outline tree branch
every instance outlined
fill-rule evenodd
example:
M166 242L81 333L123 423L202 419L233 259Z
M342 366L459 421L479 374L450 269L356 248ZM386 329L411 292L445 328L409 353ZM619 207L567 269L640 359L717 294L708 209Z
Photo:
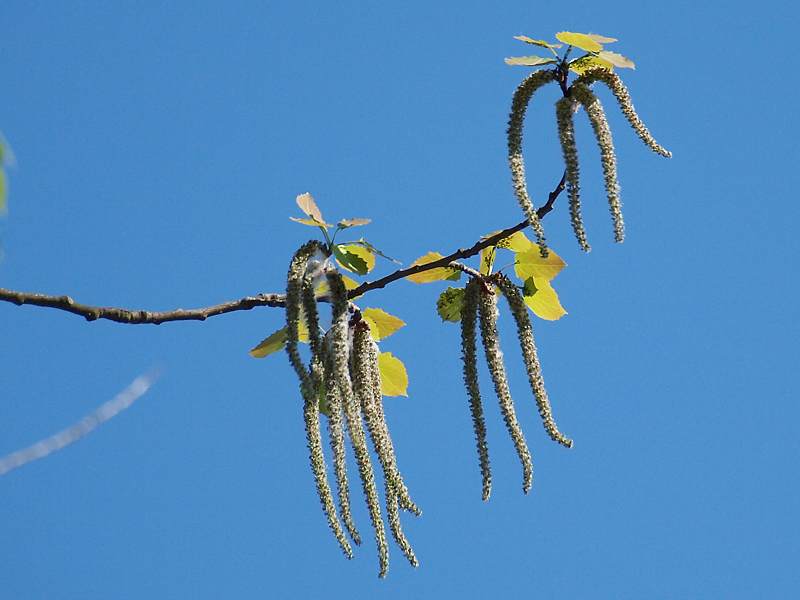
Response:
M210 317L238 311L249 310L258 307L283 307L285 303L284 295L276 293L263 293L203 308L162 311L135 310L113 307L97 307L78 303L69 296L55 296L38 293L30 293L0 288L0 300L18 305L31 305L58 309L84 317L88 321L104 319L127 324L160 324L165 322L195 320L203 321ZM528 221L524 220L487 238L480 240L468 248L458 250L438 260L397 270L377 280L363 283L348 293L348 298L352 299L373 290L383 288L393 282L411 275L442 267L447 267L449 263L476 255L483 249L495 245L503 239L528 227ZM556 200L565 188L565 172L558 184L549 195L546 203L536 211L540 219L551 211Z

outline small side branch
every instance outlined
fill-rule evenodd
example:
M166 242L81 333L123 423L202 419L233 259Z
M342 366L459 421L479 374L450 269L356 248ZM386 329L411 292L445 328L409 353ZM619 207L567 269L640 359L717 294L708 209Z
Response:
M278 293L263 293L203 308L189 309L177 309L169 311L154 311L92 306L79 303L69 296L59 296L17 291L0 287L0 300L18 305L30 305L61 310L84 317L88 322L103 319L126 324L158 324L175 321L203 321L214 316L261 307L285 307L285 295ZM527 227L529 222L527 219L488 238L480 240L468 248L459 249L444 257L432 262L397 270L382 278L362 284L348 293L348 298L352 299L373 290L380 289L400 279L436 268L447 267L450 263L476 255L483 249L498 244L498 242ZM549 195L547 202L535 212L540 219L552 210L555 202L565 187L565 173L558 184Z
M237 311L248 310L258 307L285 307L284 294L264 293L204 308L190 309L177 309L169 311L156 311L140 310L111 307L98 307L78 303L69 296L56 296L37 293L23 292L0 288L0 300L19 305L31 305L58 309L82 316L88 321L103 319L129 324L159 324L172 321L196 320L203 321L210 317Z

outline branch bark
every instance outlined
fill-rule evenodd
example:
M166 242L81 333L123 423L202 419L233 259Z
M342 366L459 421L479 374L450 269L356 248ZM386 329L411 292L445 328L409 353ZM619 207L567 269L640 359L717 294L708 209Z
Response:
M88 321L103 319L126 324L158 324L175 321L203 321L214 316L261 307L285 307L285 294L275 293L263 293L203 308L189 309L177 309L169 311L156 311L129 309L114 307L99 307L82 304L65 295L58 296L18 291L0 288L0 300L18 305L30 305L61 310L84 317ZM503 239L528 227L528 221L524 220L515 225L507 228L466 248L459 249L436 261L397 270L377 280L365 282L347 294L350 299L364 294L370 291L383 288L392 283L408 276L441 267L446 267L452 262L476 255L483 249L495 245ZM551 211L556 200L565 187L566 172L557 185L549 195L546 203L536 211L540 219Z

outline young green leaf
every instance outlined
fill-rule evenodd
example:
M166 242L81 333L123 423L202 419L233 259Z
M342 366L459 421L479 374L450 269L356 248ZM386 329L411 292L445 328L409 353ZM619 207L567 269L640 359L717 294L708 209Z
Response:
M537 66L555 63L558 61L554 58L548 57L542 57L531 55L532 56L514 57L505 58L505 63L514 66Z
M374 254L390 261L399 265L403 263L387 255L363 238L361 238L352 243L362 246Z
M531 277L525 280L523 291L523 298L527 306L539 317L546 320L557 320L567 314L567 313L560 303L558 296L548 280L543 277Z
M297 196L296 199L296 203L303 213L310 217L315 221L319 223L325 223L321 213L321 212L310 193L305 193Z
M553 44L548 42L544 40L539 40L533 39L527 36L521 35L517 36L514 36L514 39L530 44L550 49L557 49L563 46L560 44Z
M407 372L404 364L390 352L381 352L378 358L378 362L381 379L381 388L383 396L407 396L408 378Z
M520 252L528 249L533 243L522 231L518 231L507 237L499 241L496 245L496 247L510 250L513 252ZM481 240L485 240L501 232L495 231L482 236Z
M596 42L600 44L612 43L618 41L618 39L604 36L598 34L590 33L589 32L588 36Z
M263 358L282 349L284 346L288 335L287 328L284 327L264 339L256 346L249 351L250 355L255 358Z
M448 287L445 291L441 293L437 301L437 312L443 321L456 322L461 322L461 316L465 290L461 288Z
M635 69L635 63L623 55L605 50L598 53L598 57L619 68L628 68Z
M496 246L489 246L489 247L482 249L480 253L480 263L479 272L484 275L488 275L491 274L492 269L496 256Z
M263 358L282 349L286 343L288 332L286 327L285 327L274 332L249 351L250 355L255 358ZM302 315L298 326L298 341L304 343L308 343L309 339L309 332L305 319Z
M443 280L456 281L460 278L461 273L459 270L447 267L439 267L415 274L406 276L406 279L419 284ZM431 251L416 260L409 266L423 265L436 261L444 257L440 253Z
M315 289L315 296L319 298L328 296L330 292L330 288L326 279L322 279ZM345 288L345 289L349 291L358 287L360 283L345 275L341 275Z
M379 308L366 308L361 311L362 317L369 323L373 339L377 341L388 337L407 324L397 317L386 312Z
M355 244L336 244L333 248L334 255L338 263L345 269L363 276L375 267L375 255L362 246Z
M598 56L590 55L586 55L569 63L570 70L581 76L583 73L592 69L602 68L611 71L613 70L613 65L608 61Z
M515 272L521 281L525 281L530 277L540 278L549 281L556 277L559 273L567 264L551 248L548 257L542 258L538 245L532 244L526 251L516 253Z
M563 43L579 48L588 52L599 52L603 46L589 35L581 33L569 32L560 32L556 34L556 38Z
M303 218L289 217L291 221L299 223L310 226L326 228L331 226L331 224L317 221L311 218Z
M371 223L371 219L361 218L354 218L352 219L343 219L338 222L337 225L340 229L344 229L352 227L366 225Z

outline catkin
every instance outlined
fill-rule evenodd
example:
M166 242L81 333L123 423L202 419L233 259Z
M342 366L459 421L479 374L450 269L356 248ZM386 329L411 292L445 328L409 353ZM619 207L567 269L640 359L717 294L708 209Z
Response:
M399 512L398 499L397 493L394 487L385 479L385 491L387 511L387 517L393 537L406 558L413 567L418 567L419 563L413 550L402 529Z
M624 239L624 224L619 193L616 158L611 131L602 105L598 98L589 89L585 84L572 84L572 94L584 107L591 123L601 154L601 159L608 202L614 225L615 242L621 243Z
M523 154L523 133L524 121L528 105L534 93L542 86L555 80L555 71L550 70L532 72L517 88L513 97L507 132L508 156L514 191L519 203L535 234L543 256L547 257L547 249L543 227L530 198L527 187Z
M373 344L368 323L362 320L353 325L353 348L352 363L353 389L364 415L375 452L383 469L384 477L387 515L393 537L403 553L412 565L416 567L418 562L409 543L402 530L399 516L398 489L406 489L397 469L393 449L390 442L382 411L377 409L381 401L381 396L375 397L373 382L373 367L377 369L377 364L373 365L371 348Z
M346 468L345 445L345 440L342 420L343 410L341 396L333 372L333 364L330 349L330 339L326 336L323 342L324 358L324 383L328 413L328 431L333 456L334 470L336 479L339 504L339 513L350 536L356 545L361 545L361 538L353 519L350 504L350 493Z
M573 83L573 87L577 84L591 85L594 81L600 81L606 84L617 100L621 110L631 126L643 142L656 153L669 159L673 154L657 143L638 115L632 102L629 92L618 75L605 69L593 69L583 74Z
M369 365L371 369L372 395L379 425L382 429L384 438L389 450L388 454L392 461L392 468L394 472L395 490L399 506L417 516L421 516L422 510L413 502L397 465L397 460L383 407L383 398L380 372L378 364L379 351L376 343L370 339L369 350Z
M478 304L480 326L486 358L505 423L513 442L523 468L523 492L528 493L532 484L533 468L531 456L522 431L517 419L507 380L497 328L497 321L498 313L496 296L493 290L486 290L481 287Z
M556 102L556 113L559 137L565 164L567 189L568 193L570 214L572 227L577 240L582 250L588 253L591 249L586 236L581 213L578 152L575 140L573 119L575 100L570 97L565 97Z
M463 373L465 386L469 397L470 410L472 418L482 480L482 501L488 501L491 493L491 472L484 414L479 387L477 367L476 324L478 308L478 298L480 282L472 278L466 285L461 313L461 328Z
M527 307L518 287L504 274L500 274L495 277L498 286L507 300L512 314L515 320L522 353L530 385L537 403L537 407L545 429L551 439L569 448L573 446L573 441L562 434L556 425L545 386L533 334L533 330Z
M332 315L331 334L333 373L342 398L348 429L359 469L363 490L371 520L375 533L379 562L379 577L385 577L388 569L388 546L373 472L362 422L362 417L354 395L348 369L349 356L347 294L341 274L329 271L327 277L332 303Z
M327 477L320 430L318 401L315 383L310 372L302 361L297 347L303 285L307 282L305 278L306 267L310 256L322 247L319 242L313 241L305 244L296 252L292 259L287 279L286 307L287 325L287 336L286 349L291 363L300 381L301 392L304 402L303 411L310 462L319 498L330 527L346 556L352 559L352 550L345 536L337 517L332 494Z

